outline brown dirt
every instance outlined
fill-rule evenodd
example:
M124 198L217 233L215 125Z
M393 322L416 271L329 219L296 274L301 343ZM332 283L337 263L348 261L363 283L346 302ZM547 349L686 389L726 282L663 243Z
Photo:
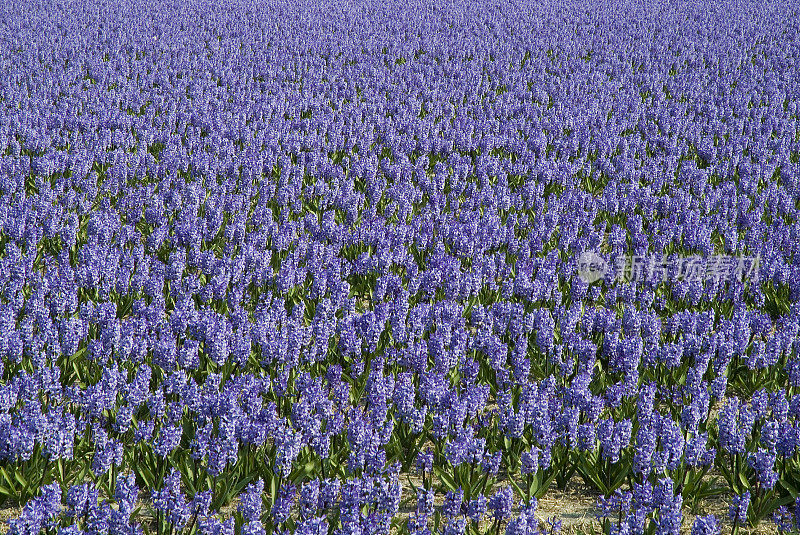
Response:
M9 528L8 521L19 516L21 509L19 508L5 508L0 510L0 535L4 535L8 532Z

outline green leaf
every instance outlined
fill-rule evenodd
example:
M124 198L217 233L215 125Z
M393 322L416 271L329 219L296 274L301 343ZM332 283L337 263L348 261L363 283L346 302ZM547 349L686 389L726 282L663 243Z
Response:
M149 467L141 464L139 466L139 471L143 478L150 484L154 483L155 477L153 473Z
M184 484L185 484L189 493L189 494L193 495L197 493L197 489L194 484L192 479L187 479L189 480L186 480Z
M738 474L739 480L741 483L744 489L748 489L750 488L750 484L743 472L740 471Z
M519 495L523 497L527 495L527 492L522 489L514 480L512 477L512 479L508 479L514 489L516 490Z
M184 475L185 475L191 480L195 480L195 471L194 462L190 461L191 458L185 457L183 461L182 471Z
M610 490L615 490L620 487L625 480L629 473L629 470L621 469L614 480L613 479L612 485Z
M731 472L726 466L724 463L719 463L719 468L722 473L725 480L731 486L733 486L733 477Z
M0 467L0 475L3 479L6 485L12 488L16 487L15 486L14 482L3 467L1 465Z
M557 470L553 469L552 473L545 480L536 491L535 495L537 499L542 497L546 492L549 488L555 478L557 474Z
M455 491L459 488L455 481L450 474L445 471L439 467L434 466L434 470L440 478L446 487L451 491Z
M232 500L234 496L230 492L230 484L227 478L222 481L220 494L221 500L223 505L227 505Z
M790 504L795 500L790 496L785 496L783 497L777 497L764 504L760 510L758 519L759 521L764 518L771 514L774 510L781 506Z
M796 487L784 479L780 479L779 484L787 491L788 491L792 498L796 499L800 493Z
M270 482L270 490L271 494L270 497L272 506L274 504L278 494L279 486L279 479L277 475L273 472Z
M419 492L418 491L418 487L414 484L410 478L410 477L407 476L407 481L415 493Z
M247 476L241 475L236 478L237 484L232 485L231 489L233 492L233 498L240 494L242 490L252 483L255 478L254 476Z
M18 470L14 472L14 477L19 484L24 488L26 488L28 483L27 481Z
M594 466L589 463L583 463L578 470L582 477L591 485L596 487L596 489L605 494L607 494L607 489Z
M59 476L60 481L65 481L66 479L64 463L62 458L59 458L57 462L57 468Z

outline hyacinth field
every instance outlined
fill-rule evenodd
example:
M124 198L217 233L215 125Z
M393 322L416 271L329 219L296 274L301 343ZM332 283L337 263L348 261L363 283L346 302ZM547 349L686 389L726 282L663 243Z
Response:
M791 1L491 1L426 3L389 0L226 0L222 2L25 0L0 6L0 502L9 535L447 535L666 534L717 535L800 531L800 11ZM566 522L568 501L552 514L541 505L557 496L577 495L593 504L586 523Z

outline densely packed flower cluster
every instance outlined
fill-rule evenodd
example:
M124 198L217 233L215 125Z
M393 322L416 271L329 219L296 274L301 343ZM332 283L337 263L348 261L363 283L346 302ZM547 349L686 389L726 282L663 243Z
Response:
M537 511L537 499L579 477L598 497L597 516L609 534L714 534L774 519L782 533L800 528L800 166L800 9L790 1L610 2L235 0L219 2L25 0L0 6L0 455L0 501L22 509L9 526L12 535L209 535L435 533L552 534L562 525ZM576 259L589 250L611 265L631 256L759 258L753 277L682 279L581 278ZM730 506L729 515L707 513L711 498Z

